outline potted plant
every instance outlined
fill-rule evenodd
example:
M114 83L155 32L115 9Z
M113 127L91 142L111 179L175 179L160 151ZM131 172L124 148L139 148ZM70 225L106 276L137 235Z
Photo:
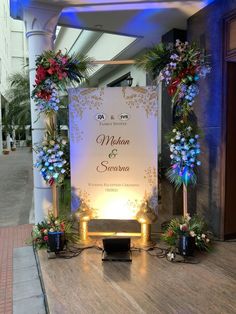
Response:
M34 246L38 249L43 248L48 248L52 252L58 253L63 250L66 242L71 240L74 241L76 237L72 232L72 222L67 220L63 217L55 217L51 211L50 211L48 215L42 222L37 224L33 227L32 234L32 242Z
M207 230L206 224L203 218L197 215L191 217L188 213L185 217L177 218L172 219L166 227L164 232L162 238L165 242L171 246L171 250L174 251L178 250L179 254L186 256L192 256L195 248L202 250L209 251L211 246L210 234Z
M27 139L26 141L26 145L27 147L31 147L32 145L32 140L31 139Z
M8 155L10 151L7 149L3 149L3 153L4 155Z

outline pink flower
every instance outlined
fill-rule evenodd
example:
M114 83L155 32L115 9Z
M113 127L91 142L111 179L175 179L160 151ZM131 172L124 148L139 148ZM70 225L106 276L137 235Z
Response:
M44 238L44 241L48 241L48 236L44 236L43 240Z
M64 56L64 57L61 58L61 61L64 66L67 62L68 60L68 58Z
M185 224L181 225L180 224L180 229L181 231L186 232L188 230L188 226Z

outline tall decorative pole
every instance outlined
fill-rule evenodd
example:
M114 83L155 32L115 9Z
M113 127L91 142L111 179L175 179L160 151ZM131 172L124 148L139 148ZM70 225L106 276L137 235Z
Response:
M47 135L52 138L56 138L56 114L51 112L51 113L47 115L47 124L46 122ZM55 217L58 217L59 215L59 196L57 184L55 182L51 185L52 193L52 201L53 213Z
M188 213L188 199L187 199L188 197L187 192L187 188L185 184L183 184L183 212L184 218Z
M59 203L58 192L58 188L56 184L54 182L51 188L52 188L52 195L53 209L53 213L55 217L58 217L59 215Z

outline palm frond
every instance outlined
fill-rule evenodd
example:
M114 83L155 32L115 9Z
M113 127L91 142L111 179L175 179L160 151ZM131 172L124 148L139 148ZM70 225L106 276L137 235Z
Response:
M190 184L194 185L192 186L196 185L197 181L197 177L195 172L192 170L191 174L188 178L187 180L185 176L183 176L179 175L177 171L171 167L167 170L167 171L166 175L170 182L173 183L177 191L184 183L187 187Z
M153 78L155 79L163 69L169 62L171 53L171 50L169 46L162 43L160 43L147 51L147 52L140 56L136 58L136 63L137 67L141 68L148 72L152 74Z

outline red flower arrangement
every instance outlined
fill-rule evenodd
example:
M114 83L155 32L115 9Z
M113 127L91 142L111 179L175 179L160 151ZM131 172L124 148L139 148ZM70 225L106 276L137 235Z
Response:
M46 51L36 59L36 72L34 89L32 93L32 97L35 100L37 109L41 112L49 113L51 111L57 111L59 108L60 99L59 98L59 90L65 90L66 86L71 83L74 82L80 83L83 78L87 75L88 62L91 60L86 57L82 56L69 56L68 54L64 54L60 51L56 52L52 51Z

